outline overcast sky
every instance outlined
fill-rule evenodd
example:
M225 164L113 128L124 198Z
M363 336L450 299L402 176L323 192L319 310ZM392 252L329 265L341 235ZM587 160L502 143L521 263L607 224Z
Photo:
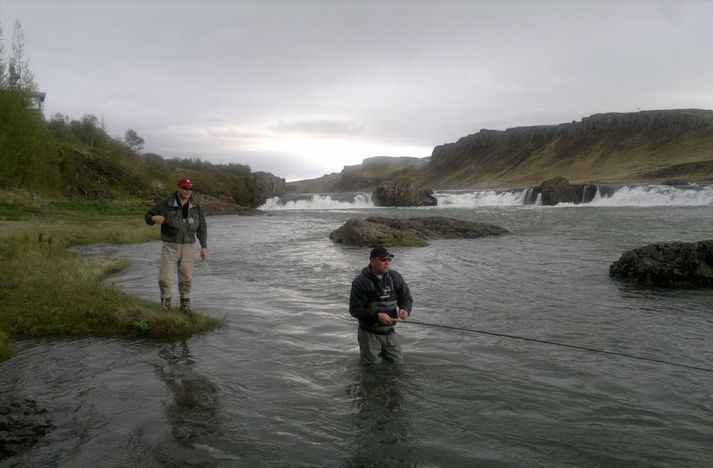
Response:
M45 116L59 112L76 120L89 113L105 119L110 134L121 139L126 129L134 129L145 141L144 151L170 157L196 157L215 163L239 163L292 180L317 177L376 155L429 157L433 147L486 128L503 130L510 127L570 122L595 113L680 108L713 109L713 1L673 1L537 0L527 1L311 0L180 1L174 0L0 0L0 17L7 56L16 19L22 23L26 53L40 90L46 92Z

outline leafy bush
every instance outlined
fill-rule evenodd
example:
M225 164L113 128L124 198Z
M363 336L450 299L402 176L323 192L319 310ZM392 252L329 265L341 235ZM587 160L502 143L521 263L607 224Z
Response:
M57 189L61 180L59 165L60 159L56 142L39 112L31 108L28 95L22 91L0 90L0 160L0 188L22 188L46 192L51 192Z

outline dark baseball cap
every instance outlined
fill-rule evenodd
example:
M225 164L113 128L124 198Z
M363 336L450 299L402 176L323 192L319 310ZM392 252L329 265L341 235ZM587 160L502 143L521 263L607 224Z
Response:
M370 255L370 259L373 258L392 258L395 256L389 252L383 247L377 247L373 249L372 248Z

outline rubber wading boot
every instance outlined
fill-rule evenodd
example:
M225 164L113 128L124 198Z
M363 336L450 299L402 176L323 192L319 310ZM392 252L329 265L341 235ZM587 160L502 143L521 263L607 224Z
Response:
M187 315L192 315L192 311L189 298L181 298L180 301L180 307L183 313Z
M171 305L171 298L169 297L167 298L161 298L161 309L168 310L170 309Z

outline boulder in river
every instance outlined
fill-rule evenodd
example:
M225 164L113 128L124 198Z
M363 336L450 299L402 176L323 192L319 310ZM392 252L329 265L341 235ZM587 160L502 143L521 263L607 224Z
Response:
M713 240L707 240L696 242L680 242L658 243L624 252L620 258L610 266L609 276L650 286L687 287L696 286L713 287Z
M436 216L428 217L398 218L374 217L363 219L350 219L341 227L330 233L329 237L335 242L350 245L356 245L373 247L378 246L422 246L427 244L426 240L444 238L450 239L461 238L476 238L510 233L506 229L495 225Z
M597 190L597 186L593 185L573 185L566 179L562 177L554 177L543 182L540 186L534 187L530 195L530 203L534 203L538 196L541 197L542 205L551 206L561 203L570 203L577 204L590 202L595 197Z
M433 195L433 190L428 189L418 188L414 180L408 177L401 176L382 182L372 194L372 200L376 206L437 206L437 200Z

